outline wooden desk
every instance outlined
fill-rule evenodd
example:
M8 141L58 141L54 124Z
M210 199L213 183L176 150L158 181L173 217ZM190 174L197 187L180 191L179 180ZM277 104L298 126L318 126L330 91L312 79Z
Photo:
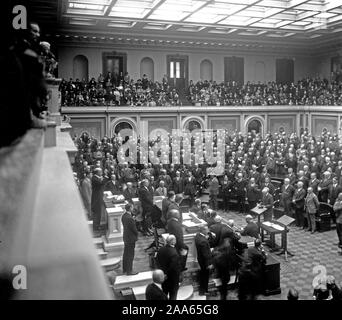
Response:
M267 257L263 278L264 289L264 293L266 296L275 294L279 294L281 293L280 282L280 262L278 261L270 255L267 256Z
M268 209L264 207L259 207L257 204L257 206L251 209L251 212L258 216L258 221L259 233L260 233L261 215L262 214Z
M281 226L283 230L280 230L271 226L265 225L263 222L260 226L261 232L261 239L263 243L264 241L264 232L270 234L271 244L271 248L275 250L275 235L277 234L281 234L281 244L280 248L282 249L285 254L285 259L287 262L287 235L288 229L285 227ZM275 223L276 224L274 221L270 221L271 223Z

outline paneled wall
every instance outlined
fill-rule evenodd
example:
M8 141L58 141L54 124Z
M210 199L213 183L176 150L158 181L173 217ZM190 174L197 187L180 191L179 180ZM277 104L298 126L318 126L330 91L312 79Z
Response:
M157 135L163 132L171 133L173 129L184 129L192 122L196 123L203 129L226 129L231 133L236 130L246 134L249 123L253 121L258 123L262 134L269 132L273 134L280 131L300 133L301 128L307 128L315 136L319 136L324 128L333 133L341 135L342 107L332 107L324 106L320 107L284 106L267 107L259 106L257 111L255 107L245 106L238 109L234 107L203 107L199 108L182 106L184 107L170 107L166 109L149 107L137 107L133 108L127 107L111 108L99 107L68 107L62 108L62 113L70 116L73 133L78 135L84 131L98 138L105 136L112 136L116 125L122 122L127 122L140 135L146 137L150 134Z
M154 66L154 81L160 81L166 72L166 58L167 54L185 54L189 56L189 79L196 81L201 78L200 71L201 62L208 59L212 64L212 73L213 79L219 82L224 81L224 58L234 56L244 58L244 81L258 82L257 81L276 81L276 58L288 58L294 60L294 80L296 81L304 77L311 76L330 74L330 65L325 62L320 63L316 59L309 57L290 57L284 53L285 56L278 56L270 54L253 54L239 53L238 51L215 54L210 52L193 51L184 53L183 51L178 52L173 49L169 51L152 49L150 50L124 49L111 47L98 49L98 48L80 47L58 47L59 65L59 77L65 78L69 78L73 76L73 60L76 55L83 55L89 60L89 77L97 77L102 71L102 52L118 51L127 53L127 70L133 79L138 79L141 75L141 61L147 57L152 59Z

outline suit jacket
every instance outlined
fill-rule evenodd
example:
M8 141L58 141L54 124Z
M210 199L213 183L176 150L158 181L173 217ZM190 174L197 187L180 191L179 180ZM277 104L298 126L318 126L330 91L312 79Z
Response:
M259 201L261 197L261 191L257 186L257 184L253 187L250 185L247 186L247 195L248 201L255 202Z
M297 179L297 182L301 182L303 183L303 187L306 191L307 190L309 181L308 180L304 175L303 177L302 177L299 179Z
M179 278L181 271L181 264L180 257L175 247L172 247L168 245L164 245L166 246L161 247L158 252L157 255L157 261L160 268L164 273L170 281L171 279L175 284L177 280L179 283Z
M206 269L212 262L212 256L208 239L205 238L201 233L197 233L195 237L195 243L197 251L197 259L199 264L202 269Z
M113 195L117 195L121 194L120 186L119 186L118 182L114 182L116 183L114 185L112 181L108 181L105 185L104 187L104 191L110 191Z
M281 191L281 199L282 203L291 203L292 201L295 190L295 189L290 183L285 191L285 185L282 186Z
M288 174L287 173L286 178L289 178L290 180L290 184L293 185L295 184L296 180L297 179L295 174L293 172L292 174Z
M134 189L128 190L130 189L126 188L123 193L123 195L128 202L133 203L132 199L135 198L137 198L137 194L135 190Z
M162 215L164 218L166 223L167 217L167 215L168 209L171 203L174 203L168 198L164 198L162 201Z
M155 194L158 196L165 196L166 198L167 194L167 189L166 187L160 188L162 187L158 187L155 191Z
M299 209L302 208L304 208L306 192L304 188L300 189L302 190L296 189L296 190L294 194L293 199L295 202L295 207Z
M150 283L146 288L145 294L146 300L168 300L166 295L165 294L155 283Z
M121 220L122 220L123 230L123 239L124 243L135 243L138 239L138 232L135 221L132 216L131 214L126 212L127 213L124 213Z
M306 211L313 214L317 212L319 208L319 202L317 196L313 193L311 194L307 194L305 201Z
M237 196L241 197L245 197L246 195L246 190L247 184L246 180L242 179L241 181L236 180L234 184L234 187L236 191Z
M183 249L187 249L189 248L185 245L183 237L183 230L182 226L178 220L173 218L172 218L168 221L167 226L167 230L169 234L173 234L176 238L177 241L175 246L178 252Z
M186 195L190 195L194 196L196 193L196 181L194 177L191 177L189 182L189 177L186 177L184 180L184 194Z
M262 197L262 205L266 207L267 209L264 213L264 215L270 214L272 213L273 215L273 207L274 201L273 196L269 193Z
M218 195L219 193L219 186L220 188L219 181L216 179L218 178L216 178L212 179L209 183L209 194L212 195Z
M259 238L260 237L259 233L259 229L256 223L255 223L251 221L247 225L243 230L241 233L241 235L246 236L250 236L255 238Z
M331 205L332 203L333 205L336 200L339 193L342 192L342 188L341 186L337 184L335 188L332 183L329 187L329 198Z
M91 203L91 207L93 211L98 212L100 211L103 204L103 199L104 183L103 179L98 177L99 176L94 175L92 178L92 188Z
M309 185L307 186L312 188L314 193L317 195L318 195L318 186L320 182L317 178L314 180L310 179L308 184Z
M139 190L139 199L141 203L141 205L144 211L148 212L148 211L152 210L153 204L153 196L151 192L144 187L141 187Z
M274 195L275 191L275 189L274 185L270 182L270 184L269 182L267 186L265 183L262 183L261 188L262 191L264 189L262 188L268 187L269 189L269 193L272 195Z
M184 183L183 178L180 177L179 179L175 178L173 180L173 190L176 194L183 193L184 191Z

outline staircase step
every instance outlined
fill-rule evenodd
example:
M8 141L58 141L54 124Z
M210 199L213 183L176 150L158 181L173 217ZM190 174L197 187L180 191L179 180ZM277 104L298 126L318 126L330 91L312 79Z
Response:
M110 259L101 260L101 265L105 270L106 272L114 270L120 267L121 259L122 258L108 258Z
M102 249L98 249L96 250L98 255L101 261L102 260L103 260L107 258L108 254L107 252L106 252Z
M95 237L97 238L93 238L93 242L96 248L102 249L103 247L103 241L101 237Z
M188 300L207 300L207 296L205 295L199 295L198 292L195 292L191 298Z
M193 287L192 285L189 285L185 286L181 286L178 291L177 296L177 300L189 300L193 297L194 291Z
M145 286L152 282L152 271L144 271L146 272L141 272L136 275L132 275L128 276L126 275L122 275L117 277L114 285L115 290L125 288L127 287L132 288L141 286L145 285Z
M132 289L134 293L136 300L146 300L146 298L145 294L147 285L143 285L141 286L133 287Z

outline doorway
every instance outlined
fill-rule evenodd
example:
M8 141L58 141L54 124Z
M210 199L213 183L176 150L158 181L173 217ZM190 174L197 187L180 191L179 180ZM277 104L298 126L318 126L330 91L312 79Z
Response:
M260 133L262 136L263 134L263 127L261 121L258 119L254 119L256 118L249 120L247 127L247 132L251 132Z
M188 85L188 56L174 55L168 55L167 58L167 73L169 81L169 84L172 89L176 88L179 93L184 92L184 90Z

